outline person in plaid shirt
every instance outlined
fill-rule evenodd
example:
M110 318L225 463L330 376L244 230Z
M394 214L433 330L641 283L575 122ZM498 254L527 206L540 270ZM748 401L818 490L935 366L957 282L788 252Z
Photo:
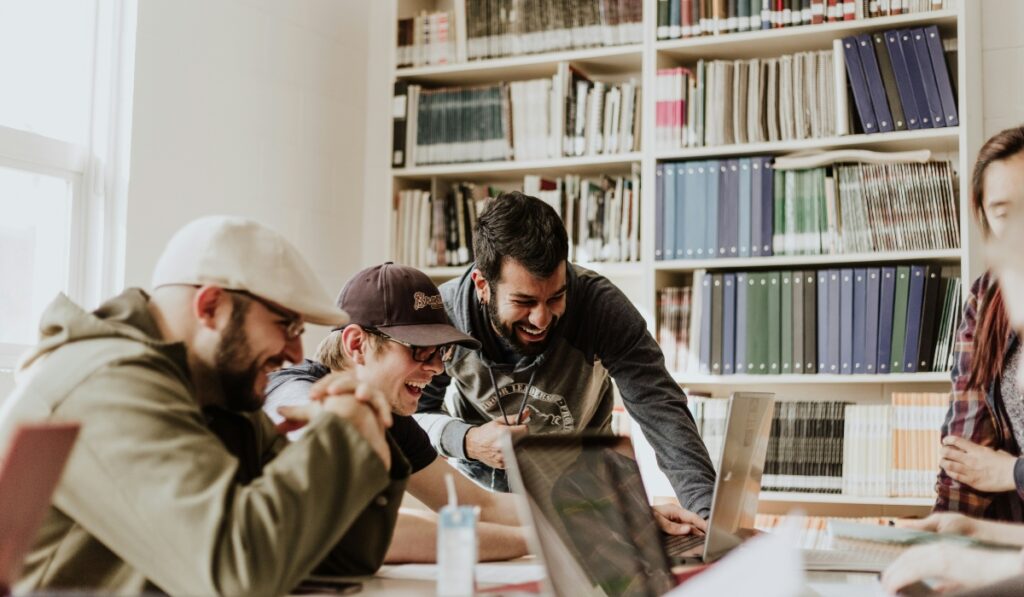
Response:
M1001 288L988 271L973 283L958 332L955 363L952 373L953 391L950 407L942 427L941 467L936 484L937 497L934 510L960 512L968 516L1024 522L1024 459L1020 459L1024 436L1024 395L1014 382L1022 356L1018 336L1009 326ZM972 174L971 207L987 241L997 241L1005 232L1007 217L1014 207L1024 203L1024 126L1002 131L987 141L980 151Z

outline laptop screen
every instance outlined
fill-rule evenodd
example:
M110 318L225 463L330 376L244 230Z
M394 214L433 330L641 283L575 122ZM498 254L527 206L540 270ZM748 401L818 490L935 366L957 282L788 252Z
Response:
M567 589L576 594L583 593L582 587L560 587L558 566L552 565L551 557L569 555L592 586L609 595L661 595L676 585L664 553L657 524L653 518L629 438L602 436L536 435L523 438L514 445L516 474L530 500L541 544L555 588L561 594Z

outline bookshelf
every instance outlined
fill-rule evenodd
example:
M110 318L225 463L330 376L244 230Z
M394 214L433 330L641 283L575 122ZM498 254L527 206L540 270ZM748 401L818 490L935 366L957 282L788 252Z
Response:
M380 183L386 186L373 200L415 188L437 192L451 183L463 180L521 188L523 175L625 175L638 164L641 178L640 261L629 263L584 263L621 286L655 331L658 289L687 282L695 270L736 271L921 263L960 267L963 295L981 270L978 232L968 213L969 172L982 139L980 8L974 1L946 2L954 7L922 13L672 40L655 39L657 0L643 0L643 41L639 44L590 48L418 67L390 68L389 86L379 90L381 103L391 98L391 81L402 80L423 85L468 86L552 76L560 62L570 62L598 80L614 82L635 78L641 87L641 150L627 153L519 161L435 165L387 169ZM933 159L949 159L958 173L960 248L941 250L689 260L654 260L655 176L658 163L681 160L727 158L731 156L774 155L826 149L868 149L881 151L932 150ZM943 36L957 39L957 64L949 66L958 74L957 97L960 125L955 127L796 140L663 150L655 147L655 93L658 69L704 60L764 58L795 52L829 50L834 39L855 34L936 24ZM672 374L681 387L726 396L734 390L774 390L781 400L842 400L871 404L886 403L891 392L939 392L948 390L948 372L926 372L879 375L728 375ZM797 506L814 515L869 516L925 514L931 507L932 498L867 497L783 492L763 492L761 511L778 513ZM448 10L457 15L462 0L396 0L391 4L392 22L428 10ZM437 283L462 274L464 266L425 268ZM393 225L389 225L387 235L394 235Z

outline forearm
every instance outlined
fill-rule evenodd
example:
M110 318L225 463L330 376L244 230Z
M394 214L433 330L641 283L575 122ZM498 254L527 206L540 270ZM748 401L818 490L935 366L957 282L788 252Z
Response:
M1024 546L1024 524L986 520L974 520L974 531L971 536L977 539L1002 544Z
M480 521L494 523L499 525L516 526L521 525L517 513L516 496L513 494L490 492L490 498L485 505L481 506ZM481 491L488 491L483 489L481 487Z
M431 512L401 510L398 519L393 539L385 558L385 563L433 563L437 561L437 516ZM483 522L477 524L478 547L479 561L491 561L513 559L527 554L528 550L524 533L521 528L506 525Z

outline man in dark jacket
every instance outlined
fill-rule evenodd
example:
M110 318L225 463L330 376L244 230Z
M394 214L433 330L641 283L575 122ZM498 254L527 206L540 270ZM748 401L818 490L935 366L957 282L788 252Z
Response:
M514 191L498 197L479 218L472 235L476 261L460 278L440 286L445 306L454 325L482 342L480 351L458 347L442 373L425 388L416 416L441 454L451 457L468 476L495 490L508 491L500 445L504 433L575 433L610 429L614 379L628 413L637 420L656 452L660 467L667 474L685 510L683 522L703 529L710 510L715 473L687 406L685 395L666 370L662 352L648 331L643 317L616 286L598 274L567 262L568 240L564 225L554 209L537 199ZM450 409L444 406L446 390L450 395Z

